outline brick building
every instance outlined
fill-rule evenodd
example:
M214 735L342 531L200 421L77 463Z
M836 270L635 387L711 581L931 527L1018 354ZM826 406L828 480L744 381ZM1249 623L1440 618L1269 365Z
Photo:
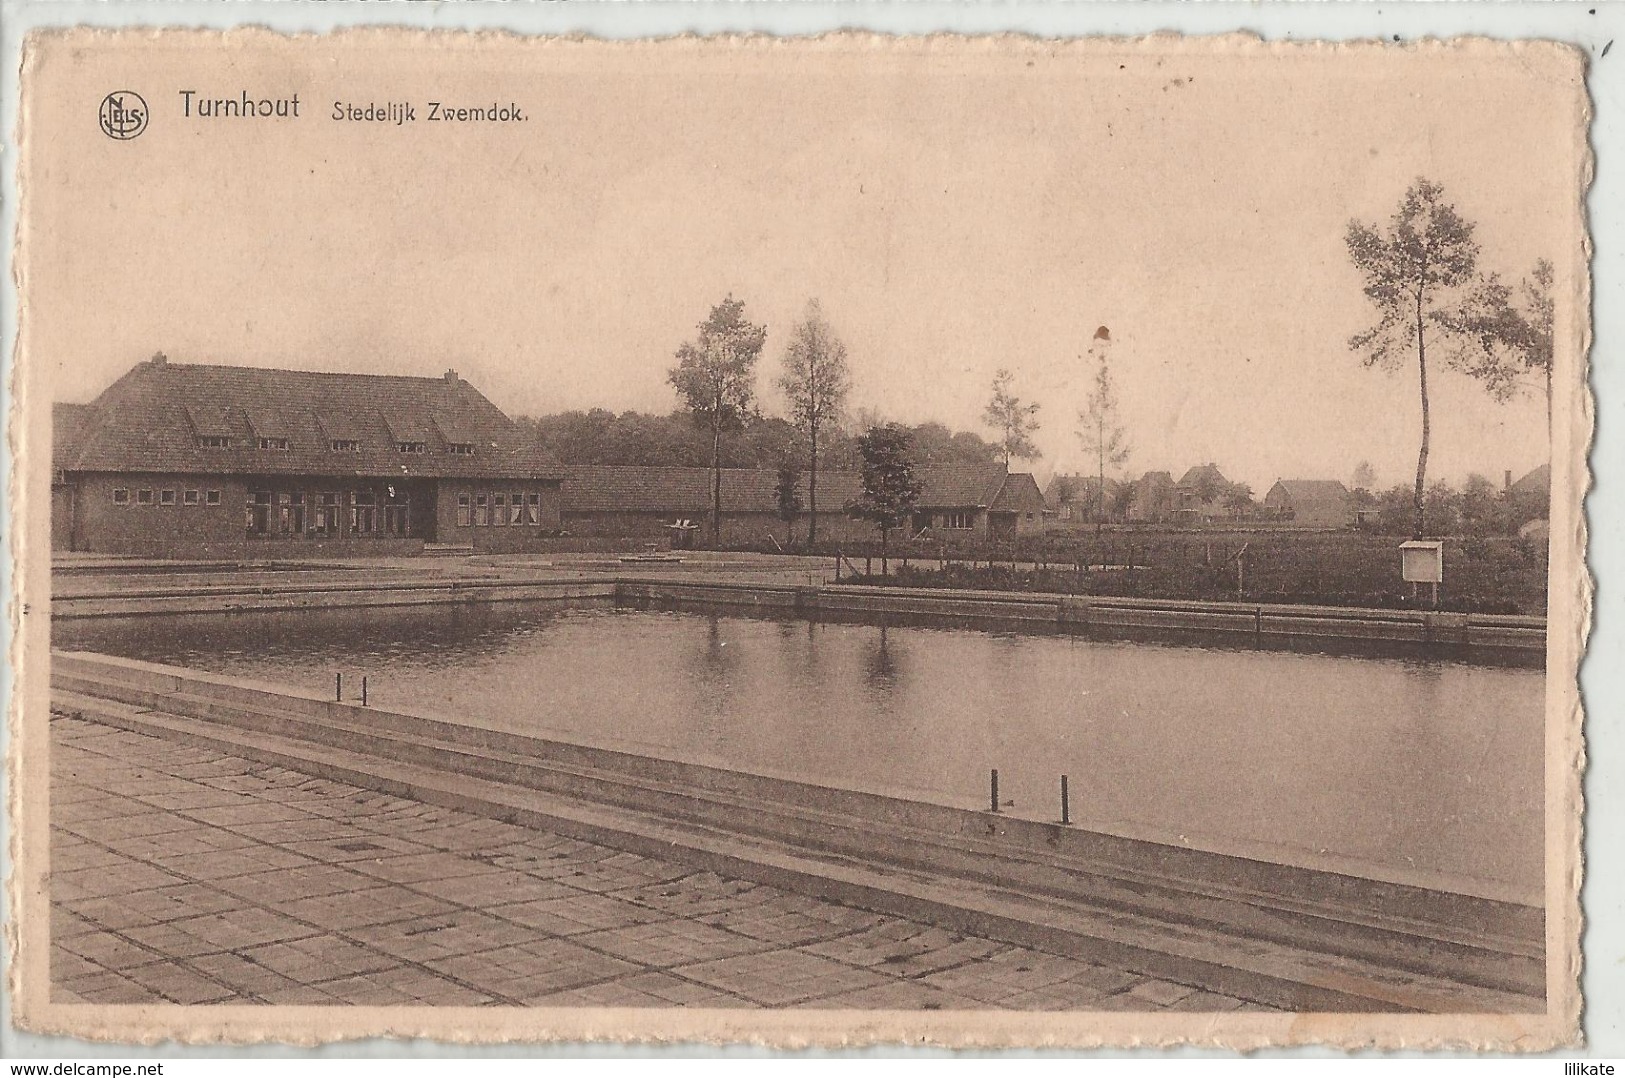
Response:
M151 556L239 557L295 554L411 554L435 545L518 552L559 531L562 471L545 460L526 433L452 370L439 378L326 373L170 363L161 354L135 367L89 404L54 408L53 548Z
M563 494L563 527L573 536L627 538L657 541L671 536L671 525L684 521L697 525L700 537L709 539L713 473L703 467L569 466ZM947 541L1005 539L1039 533L1045 526L1045 503L1031 473L1011 473L1003 463L923 465L916 471L923 488L909 532ZM771 538L782 544L791 541L791 528L778 516L777 473L758 469L722 469L721 539L724 544L756 544ZM845 508L862 490L858 473L819 470L817 532L821 541L868 540L879 537L874 525L848 517ZM803 507L793 526L795 540L804 539L807 531L807 476L802 474L797 489Z

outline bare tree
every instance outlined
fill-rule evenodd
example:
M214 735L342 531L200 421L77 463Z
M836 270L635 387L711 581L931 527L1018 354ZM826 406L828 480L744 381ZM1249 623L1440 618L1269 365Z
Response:
M784 369L778 384L788 399L793 420L808 440L808 546L816 540L817 512L817 487L820 435L838 421L850 388L846 346L836 337L824 317L819 302L815 299L809 301L803 319L794 328L784 358Z
M712 309L693 342L684 343L675 354L680 364L668 372L668 380L692 415L712 436L711 464L713 483L711 538L713 545L720 542L721 506L721 444L723 432L741 428L754 402L754 369L765 340L766 328L745 320L743 303L730 295Z
M1036 416L1041 407L1037 403L1025 404L1013 393L1011 387L1013 376L1008 369L1000 369L994 378L992 399L984 411L983 422L998 433L998 445L1007 465L1013 457L1028 460L1039 457L1039 451L1030 436L1040 428Z
M1109 340L1109 334L1104 326L1097 330L1089 354L1095 357L1098 363L1092 390L1084 408L1079 413L1080 428L1077 432L1086 449L1097 461L1096 513L1097 522L1104 519L1107 467L1118 468L1128 459L1130 452L1120 420L1117 396L1105 348L1100 346Z
M1350 220L1345 239L1350 258L1365 279L1364 292L1379 314L1378 322L1348 341L1367 366L1395 369L1416 360L1421 411L1421 440L1413 493L1413 534L1419 539L1425 532L1426 471L1430 445L1429 346L1472 335L1462 324L1462 290L1473 285L1479 248L1473 237L1474 226L1459 215L1439 185L1420 178L1412 184L1386 227ZM1447 352L1445 360L1473 375L1470 363Z

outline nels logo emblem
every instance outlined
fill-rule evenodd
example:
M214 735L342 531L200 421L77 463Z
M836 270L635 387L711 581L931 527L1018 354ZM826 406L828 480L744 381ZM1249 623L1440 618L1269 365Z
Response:
M121 90L109 94L102 100L99 111L99 121L101 129L108 137L120 141L133 139L141 134L147 127L149 116L148 106L142 97L133 91Z

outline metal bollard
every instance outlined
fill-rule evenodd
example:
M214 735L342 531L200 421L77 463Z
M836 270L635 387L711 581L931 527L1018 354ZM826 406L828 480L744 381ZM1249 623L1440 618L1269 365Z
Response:
M991 769L991 784L990 811L997 814L1000 810L999 793L999 781L997 769Z
M1068 776L1063 774L1060 778L1061 820L1062 825L1070 825Z

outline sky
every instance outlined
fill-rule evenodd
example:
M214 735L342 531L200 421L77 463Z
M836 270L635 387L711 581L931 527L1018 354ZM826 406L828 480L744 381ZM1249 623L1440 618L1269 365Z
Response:
M1093 468L1076 433L1095 359L1086 353L1097 327L1107 325L1133 474L1211 461L1261 494L1278 478L1348 478L1363 459L1386 486L1414 474L1420 424L1415 364L1393 373L1365 369L1346 343L1373 318L1342 241L1349 219L1386 220L1415 176L1433 178L1477 229L1483 267L1517 279L1541 256L1558 262L1560 298L1577 286L1579 148L1574 83L1551 56L1244 47L1228 56L1201 42L1067 49L1036 42L899 50L863 38L810 48L542 45L488 40L409 54L373 38L299 45L268 36L225 51L188 38L150 38L119 53L95 44L40 52L24 122L25 359L53 400L86 400L158 349L175 361L434 375L452 367L513 416L594 407L666 411L677 405L665 374L712 305L732 293L769 332L758 378L765 412L784 413L774 384L791 326L814 296L850 351L853 409L978 431L996 370L1009 368L1017 393L1041 404L1038 472ZM1432 476L1522 474L1547 458L1544 396L1496 404L1471 380L1434 370ZM296 121L183 117L182 88L204 96L301 97ZM152 109L147 131L127 142L105 138L93 118L111 87L136 89ZM523 124L430 124L430 102L519 104ZM419 119L403 126L334 121L334 102L413 102ZM1579 316L1560 299L1560 325Z

